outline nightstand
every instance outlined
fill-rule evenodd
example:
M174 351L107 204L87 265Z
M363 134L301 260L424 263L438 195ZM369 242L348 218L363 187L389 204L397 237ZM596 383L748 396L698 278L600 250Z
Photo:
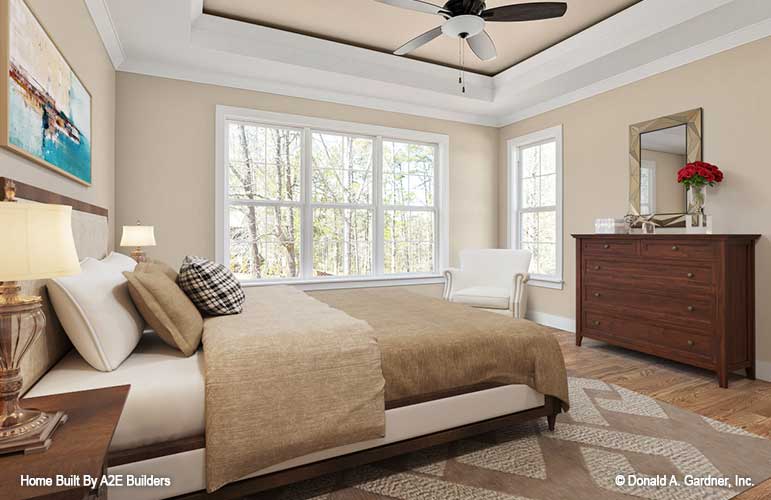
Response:
M107 452L130 389L129 385L112 387L23 399L23 406L48 411L63 410L69 419L55 431L51 446L47 451L28 455L18 454L0 456L0 483L2 487L2 498L17 500L40 498L77 500L99 498L106 489L95 491L83 484L84 475L100 479L106 468ZM53 486L21 486L22 475L32 478L51 478ZM56 485L57 476L69 479L66 484Z

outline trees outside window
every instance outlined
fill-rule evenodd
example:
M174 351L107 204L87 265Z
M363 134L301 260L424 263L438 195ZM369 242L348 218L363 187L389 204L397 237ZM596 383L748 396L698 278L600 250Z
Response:
M438 273L439 206L437 202L438 177L437 144L314 129L309 127L286 127L227 119L224 124L226 187L225 217L227 244L226 264L243 281L287 279L322 279L326 277L355 277Z
M563 283L562 268L562 127L558 126L509 140L510 212L510 243L512 247L529 250L532 254L529 284L553 288L561 288Z
M298 208L301 203L301 165L302 131L284 128L277 128L231 123L228 127L229 140L228 163L228 185L230 196L229 224L230 232L230 268L241 279L259 279L271 277L299 277L301 215Z

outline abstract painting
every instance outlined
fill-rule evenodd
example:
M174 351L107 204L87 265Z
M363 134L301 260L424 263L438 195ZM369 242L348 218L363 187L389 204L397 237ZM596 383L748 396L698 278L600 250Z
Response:
M7 76L0 100L0 135L3 146L85 185L91 185L91 96L71 67L23 0L0 0L2 11L4 51L2 62Z

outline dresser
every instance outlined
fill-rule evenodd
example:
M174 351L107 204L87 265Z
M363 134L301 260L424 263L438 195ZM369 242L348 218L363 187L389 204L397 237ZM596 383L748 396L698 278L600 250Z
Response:
M640 235L575 234L576 244L576 344L580 346L583 338L587 337L623 347L714 371L721 387L728 387L728 373L743 368L750 379L755 377L755 319L754 246L760 235L696 235L676 234Z

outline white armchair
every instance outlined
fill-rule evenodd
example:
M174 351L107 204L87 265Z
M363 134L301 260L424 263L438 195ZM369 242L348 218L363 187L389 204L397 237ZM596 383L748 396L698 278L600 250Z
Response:
M460 268L451 268L444 271L446 280L443 296L445 300L462 303L475 307L499 311L508 310L515 319L524 318L526 311L526 290L531 254L528 250L484 249L482 250L465 250L460 253Z

